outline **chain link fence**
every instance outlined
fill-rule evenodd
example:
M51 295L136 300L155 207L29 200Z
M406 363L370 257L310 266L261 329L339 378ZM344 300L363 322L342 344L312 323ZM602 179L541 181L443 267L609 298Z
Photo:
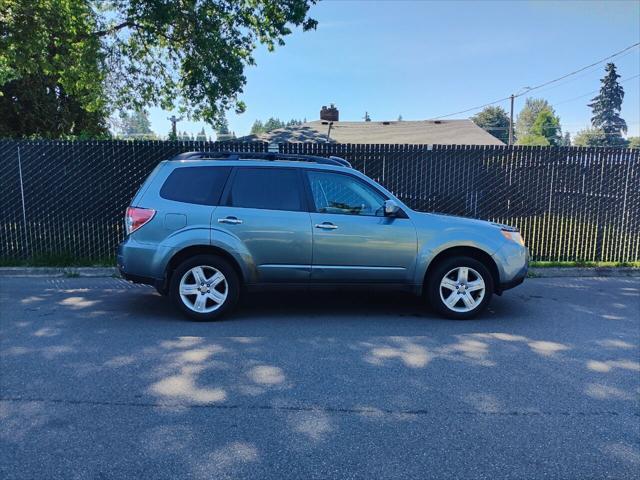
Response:
M640 151L627 149L551 147L303 144L279 144L280 152L342 157L350 161L354 167L381 183L413 209L479 218L510 224L520 228L535 260L572 261L640 261ZM64 257L79 261L109 260L113 257L116 246L123 236L123 213L138 187L158 162L184 151L269 151L266 143L138 141L0 141L0 258L6 262L43 256Z

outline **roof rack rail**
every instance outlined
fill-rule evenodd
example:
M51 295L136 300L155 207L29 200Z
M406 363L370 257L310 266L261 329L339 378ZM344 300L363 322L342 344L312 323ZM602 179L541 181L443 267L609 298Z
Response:
M193 151L181 153L171 158L170 161L191 160L255 160L278 161L278 160L311 162L320 164L340 166L352 168L350 163L346 160L337 156L324 157L312 155L294 154L287 154L271 152L246 152L214 151L210 152L202 151Z

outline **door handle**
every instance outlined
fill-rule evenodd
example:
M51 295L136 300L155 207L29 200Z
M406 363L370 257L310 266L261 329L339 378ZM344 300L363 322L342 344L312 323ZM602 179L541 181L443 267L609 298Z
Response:
M315 228L323 229L328 230L334 230L338 228L338 226L328 222L323 222L325 223L317 224L316 223Z
M235 224L240 224L244 222L242 220L235 217L227 217L225 218L220 218L218 219L218 223Z

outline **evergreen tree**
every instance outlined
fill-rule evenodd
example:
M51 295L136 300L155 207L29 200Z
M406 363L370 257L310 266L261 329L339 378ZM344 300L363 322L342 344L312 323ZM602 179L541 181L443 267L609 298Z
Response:
M589 147L602 146L606 146L607 136L603 130L594 128L588 128L578 132L575 136L573 140L573 145L576 146Z
M617 74L615 64L609 63L605 66L606 76L601 81L601 86L599 94L591 100L591 103L587 105L592 108L593 115L591 121L593 127L602 130L605 136L603 144L607 146L626 146L627 142L622 136L622 132L627 133L627 124L620 116L620 112L624 96L624 91L622 86L618 82L619 75Z
M568 147L572 145L571 141L571 137L569 132L565 132L564 136L563 136L561 141L559 145L561 146Z
M217 131L216 129L217 135L217 141L227 141L235 139L235 134L230 131L229 128L228 121L224 115L219 121Z
M258 135L265 132L265 130L263 122L259 120L255 120L251 128L250 134L254 135Z
M153 139L157 137L152 130L150 121L148 117L148 113L144 110L130 112L122 111L119 114L119 132L124 138L135 139Z
M519 138L517 143L518 145L533 146L549 146L550 144L549 140L545 136L531 133Z
M200 141L202 142L207 141L207 138L204 127L203 127L196 137L196 141Z
M283 128L286 126L284 122L278 118L270 117L264 124L265 131L268 132L278 129Z
M533 134L532 130L533 125L541 111L548 110L555 116L555 112L552 106L545 99L527 98L524 106L517 117L515 125L515 134L518 139L527 135Z
M485 130L489 133L503 142L508 144L509 132L509 126L510 122L506 111L502 107L496 106L491 106L484 108L481 112L470 118L474 123Z
M547 139L550 146L558 146L562 140L560 123L559 122L559 118L553 114L551 110L547 109L543 109L538 115L531 129L531 133L534 135L541 136Z
M226 116L222 116L222 117L219 121L218 127L216 131L217 131L218 135L228 135L230 134L228 122L226 118Z

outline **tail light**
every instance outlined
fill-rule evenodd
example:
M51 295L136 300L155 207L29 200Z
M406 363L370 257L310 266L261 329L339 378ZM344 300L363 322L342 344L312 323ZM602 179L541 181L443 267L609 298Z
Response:
M154 209L141 208L137 207L128 207L126 211L125 218L125 226L127 235L128 235L134 232L150 221L154 216L156 212Z

